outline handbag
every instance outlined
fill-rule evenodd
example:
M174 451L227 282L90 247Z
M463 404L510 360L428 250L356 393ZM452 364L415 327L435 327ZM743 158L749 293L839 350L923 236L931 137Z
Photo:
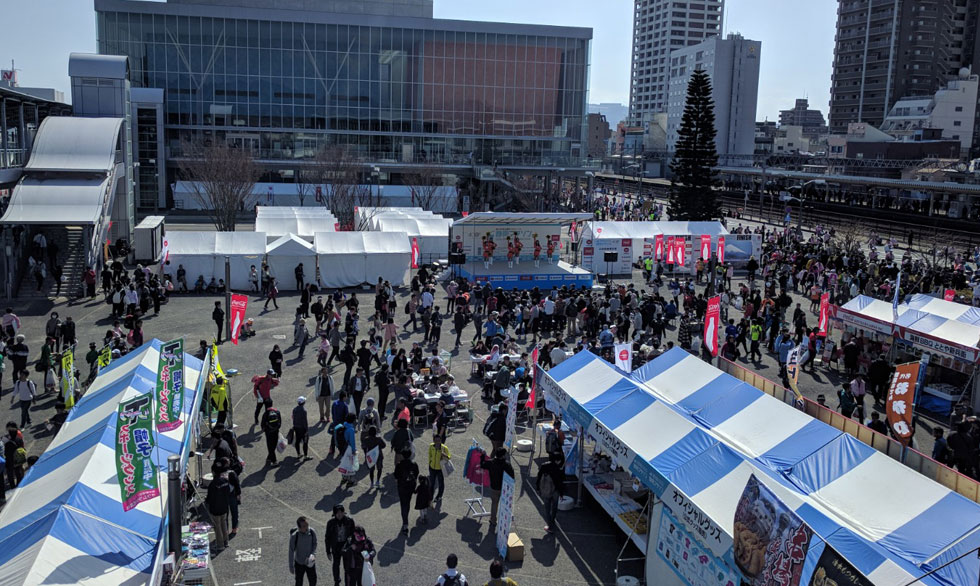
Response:
M441 461L441 467L445 475L451 475L455 470L455 465L452 460L447 458L443 457Z
M290 445L294 442L295 434L294 428L291 428L287 433L287 441Z

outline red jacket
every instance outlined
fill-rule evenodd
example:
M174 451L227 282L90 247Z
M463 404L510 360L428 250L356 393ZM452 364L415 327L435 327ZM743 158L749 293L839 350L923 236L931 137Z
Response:
M263 376L256 376L252 378L253 386L253 393L256 397L260 397L263 401L271 398L271 390L279 384L279 380L264 374Z

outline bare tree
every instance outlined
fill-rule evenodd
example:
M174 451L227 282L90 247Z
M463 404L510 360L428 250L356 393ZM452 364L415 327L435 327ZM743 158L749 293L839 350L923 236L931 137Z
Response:
M183 141L181 146L184 156L179 161L180 174L188 181L191 194L210 218L218 231L234 231L239 213L251 209L258 199L253 190L261 172L249 150L231 146L223 141L200 140L195 142Z
M411 190L414 204L425 210L438 211L445 210L450 199L455 199L455 194L450 196L445 194L443 177L441 172L437 169L432 167L421 167L414 173L406 175L405 181Z
M296 184L296 191L298 198L300 207L303 206L306 198L314 194L316 189L317 184L308 182L305 176L308 172L302 170L297 173L295 178Z
M318 186L322 186L320 202L332 212L343 230L362 230L367 228L371 217L378 212L372 209L371 213L358 216L356 212L359 208L377 208L385 205L380 188L363 184L362 179L365 167L352 150L342 145L330 145L320 150L312 162L301 171L303 182L311 185L311 191L315 191Z

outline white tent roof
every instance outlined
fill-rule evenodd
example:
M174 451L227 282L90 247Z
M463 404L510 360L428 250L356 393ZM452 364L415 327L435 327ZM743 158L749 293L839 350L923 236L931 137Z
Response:
M337 219L328 209L321 207L314 208L296 207L258 206L255 225L255 231L264 233L269 237L277 237L292 233L303 237L310 238L317 232L335 231Z
M186 255L261 255L265 253L267 244L266 235L258 232L235 232L189 231L173 230L168 232L168 239L171 256Z
M628 222L606 221L596 221L590 223L590 225L594 239L620 239L633 238L640 239L653 237L663 233L659 227L658 222L646 221Z
M686 235L697 236L706 234L713 236L729 234L729 231L719 221L660 221L655 223L664 235Z
M266 253L271 256L307 256L313 254L314 249L312 244L293 234L287 234L268 244L266 249Z
M113 168L117 141L122 122L122 118L87 118L52 116L44 119L38 131L29 161L25 167L26 171L93 172L105 173Z
M404 232L410 237L448 237L450 228L453 220L439 217L427 218L414 218L382 217L377 219L375 230L385 232Z
M322 255L366 253L387 253L398 254L411 253L411 248L406 234L402 232L318 232L314 238L314 247L317 254Z
M5 223L40 224L92 225L97 223L102 210L108 184L108 177L98 177L89 179L77 178L47 178L25 177L14 188L8 208L1 221Z

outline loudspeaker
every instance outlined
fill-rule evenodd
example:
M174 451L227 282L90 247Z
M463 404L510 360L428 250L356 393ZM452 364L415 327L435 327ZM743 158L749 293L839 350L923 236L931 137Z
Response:
M604 252L604 261L609 263L618 261L618 252L612 251Z
M449 261L450 265L461 265L466 263L466 257L465 253L449 253Z

